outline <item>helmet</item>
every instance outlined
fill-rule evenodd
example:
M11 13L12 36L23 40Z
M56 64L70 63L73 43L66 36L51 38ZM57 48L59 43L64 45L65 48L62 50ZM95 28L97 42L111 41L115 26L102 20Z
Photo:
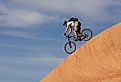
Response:
M67 23L67 21L65 19L63 25L64 27Z

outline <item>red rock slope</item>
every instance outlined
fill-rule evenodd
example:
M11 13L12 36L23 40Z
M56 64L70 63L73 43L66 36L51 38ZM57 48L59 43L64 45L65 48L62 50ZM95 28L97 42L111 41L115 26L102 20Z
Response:
M66 59L57 67L51 72L42 80L39 82L121 82L121 23L115 25L111 28L108 29L94 37L89 41L87 42L82 46L78 49Z

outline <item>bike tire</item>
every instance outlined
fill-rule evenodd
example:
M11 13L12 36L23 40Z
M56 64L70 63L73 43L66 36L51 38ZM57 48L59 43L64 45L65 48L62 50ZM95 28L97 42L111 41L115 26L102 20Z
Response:
M74 52L75 52L76 48L76 44L74 42L70 41L71 42L67 42L64 46L64 49L66 53L71 54ZM71 49L70 47L71 44Z
M87 41L89 41L92 37L92 31L91 30L87 28L88 29L84 29L83 28L82 33L84 36L86 33L87 37L82 40Z

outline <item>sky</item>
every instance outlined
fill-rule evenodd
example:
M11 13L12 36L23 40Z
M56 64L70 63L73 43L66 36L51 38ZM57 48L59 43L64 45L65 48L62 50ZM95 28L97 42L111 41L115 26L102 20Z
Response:
M65 29L62 25L64 20L69 18L72 17L78 17L82 24L82 29L86 28L90 28L92 31L94 36L99 33L115 24L121 22L121 0L0 0L0 82L38 82L44 77L54 68L59 65L59 63L69 56L69 55L65 53L63 47L64 45L67 41L63 34L65 30ZM82 44L84 44L84 42L79 42L77 43L78 47Z

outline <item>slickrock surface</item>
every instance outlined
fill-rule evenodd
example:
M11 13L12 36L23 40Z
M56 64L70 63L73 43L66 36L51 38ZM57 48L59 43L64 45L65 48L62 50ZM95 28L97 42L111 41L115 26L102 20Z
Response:
M108 29L102 32L96 36L91 39L91 40L87 42L78 49L66 59L58 66L43 79L39 82L121 82L121 23L120 23L116 25L115 25Z

